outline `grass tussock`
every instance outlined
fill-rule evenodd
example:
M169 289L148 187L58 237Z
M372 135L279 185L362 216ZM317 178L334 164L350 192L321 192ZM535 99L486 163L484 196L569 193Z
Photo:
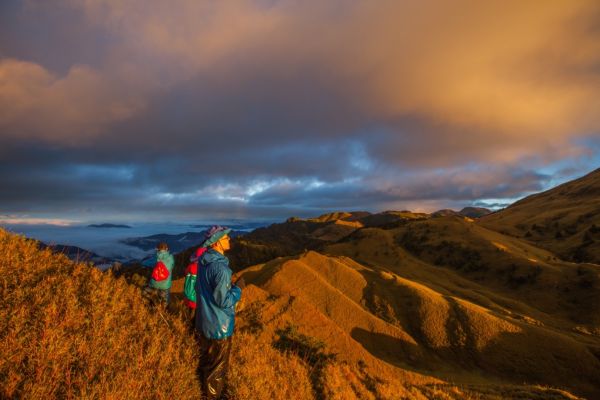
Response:
M0 296L3 300L0 307L0 398L71 399L75 398L104 399L188 399L200 397L199 386L195 373L196 349L190 342L186 326L182 320L172 317L162 309L149 309L137 288L86 265L73 263L63 256L39 250L36 243L0 230Z
M229 378L229 384L232 399L244 400L263 399L314 399L309 370L300 358L291 353L279 351L255 335L246 332L236 334L234 338L234 345L232 353L232 361Z

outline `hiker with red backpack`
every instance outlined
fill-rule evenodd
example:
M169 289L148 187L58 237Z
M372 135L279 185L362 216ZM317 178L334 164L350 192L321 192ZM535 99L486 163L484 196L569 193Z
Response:
M242 277L232 285L232 272L229 266L229 261L223 254L230 249L229 234L231 230L220 226L214 226L206 233L206 239L201 246L207 249L198 260L196 287L196 312L195 323L196 335L200 348L199 373L202 384L203 393L206 399L218 399L224 387L230 355L235 316L235 305L240 300L242 289L246 286Z
M148 286L145 290L149 292L153 291L158 293L161 300L165 302L165 305L168 305L170 300L170 291L172 284L172 273L174 265L174 258L169 252L167 243L161 242L156 247L157 252Z

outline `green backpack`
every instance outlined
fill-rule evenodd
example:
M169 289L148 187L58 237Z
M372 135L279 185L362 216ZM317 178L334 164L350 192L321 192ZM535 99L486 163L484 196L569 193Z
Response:
M201 247L196 250L195 255L190 259L190 263L186 270L186 276L184 282L184 294L187 300L191 302L196 303L196 293L195 284L196 286L197 273L200 266L199 262L199 258L207 251L207 248Z
M188 272L185 278L184 283L184 294L186 298L190 301L195 303L196 301L196 292L195 287L197 276L198 275L194 274Z

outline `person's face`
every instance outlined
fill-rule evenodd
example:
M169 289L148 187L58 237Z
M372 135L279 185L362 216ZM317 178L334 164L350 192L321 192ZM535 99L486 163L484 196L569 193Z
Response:
M219 243L223 251L226 251L230 249L231 248L230 243L230 238L228 235L224 235L219 241Z

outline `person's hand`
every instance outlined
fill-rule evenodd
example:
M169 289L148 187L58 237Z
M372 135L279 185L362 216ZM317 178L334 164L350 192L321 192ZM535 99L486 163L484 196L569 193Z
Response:
M245 281L243 277L240 277L236 282L235 284L238 288L243 289L247 286L246 285Z

